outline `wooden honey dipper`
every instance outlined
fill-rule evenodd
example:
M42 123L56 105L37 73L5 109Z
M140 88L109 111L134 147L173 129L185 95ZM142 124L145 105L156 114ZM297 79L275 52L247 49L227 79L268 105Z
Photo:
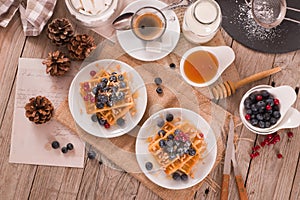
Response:
M281 71L281 68L279 67L275 67L275 68L261 72L258 73L245 78L237 82L227 81L226 81L215 86L210 90L212 91L214 98L216 100L228 97L235 93L236 89L237 89L247 84L261 79Z

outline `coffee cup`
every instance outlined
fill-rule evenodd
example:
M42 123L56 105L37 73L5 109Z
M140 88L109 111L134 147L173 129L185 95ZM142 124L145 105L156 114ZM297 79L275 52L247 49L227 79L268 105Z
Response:
M147 7L143 7L137 10L132 17L131 22L131 29L135 35L135 36L144 41L152 41L157 39L161 37L164 33L166 28L167 22L165 15L158 9L154 7L148 6Z

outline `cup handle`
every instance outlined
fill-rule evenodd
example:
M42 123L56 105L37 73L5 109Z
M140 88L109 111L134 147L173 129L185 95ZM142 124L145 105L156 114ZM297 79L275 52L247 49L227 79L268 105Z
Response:
M253 0L244 0L246 4L250 7L251 7L252 1Z

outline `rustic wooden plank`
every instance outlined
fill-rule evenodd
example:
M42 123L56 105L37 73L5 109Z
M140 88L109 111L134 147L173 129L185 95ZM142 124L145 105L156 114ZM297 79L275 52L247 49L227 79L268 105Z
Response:
M15 93L13 92L8 103L5 114L3 117L3 121L0 132L0 172L1 176L0 181L0 199L26 199L29 195L33 179L35 174L36 168L35 166L31 165L13 164L9 163L9 156L10 144L12 128L12 124L11 124L13 117L14 101ZM13 90L15 90L15 84Z
M1 99L0 104L0 126L2 121L11 92L12 87L17 68L18 62L18 58L20 57L25 40L26 39L23 33L21 22L19 19L19 14L15 15L9 25L5 28L0 27L0 53L1 57L0 68L0 83L1 87L0 94Z
M298 133L300 128L292 130L296 133L290 141L286 134L286 130L280 131L281 141L275 145L273 145L263 148L260 156L252 160L247 182L247 186L250 191L250 195L251 199L266 199L267 196L270 199L288 199L293 186L292 187L294 176L295 176L300 148L299 134ZM277 55L275 59L274 65L279 65L284 68L284 71L273 76L271 80L276 81L276 85L289 85L293 87L299 86L299 68L294 66L299 66L300 60L299 51L281 55ZM284 159L279 159L275 156L278 152L282 153ZM300 104L299 96L295 106L299 109ZM264 136L259 136L258 139L259 142L263 140ZM295 186L298 190L300 189L296 186ZM297 193L298 191L293 191Z
M290 194L290 199L300 199L300 152L298 155L298 160L296 173L294 178L293 183L294 183Z

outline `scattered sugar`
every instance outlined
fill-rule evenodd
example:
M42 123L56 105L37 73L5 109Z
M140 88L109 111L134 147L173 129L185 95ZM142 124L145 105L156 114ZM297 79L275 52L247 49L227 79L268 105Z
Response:
M282 30L274 28L268 29L261 26L257 24L257 23L254 19L252 14L251 9L247 4L240 4L239 2L239 7L237 19L230 23L239 24L241 24L244 29L245 29L247 37L250 39L263 40L267 40L265 39L271 40L276 37L280 37L281 35Z

